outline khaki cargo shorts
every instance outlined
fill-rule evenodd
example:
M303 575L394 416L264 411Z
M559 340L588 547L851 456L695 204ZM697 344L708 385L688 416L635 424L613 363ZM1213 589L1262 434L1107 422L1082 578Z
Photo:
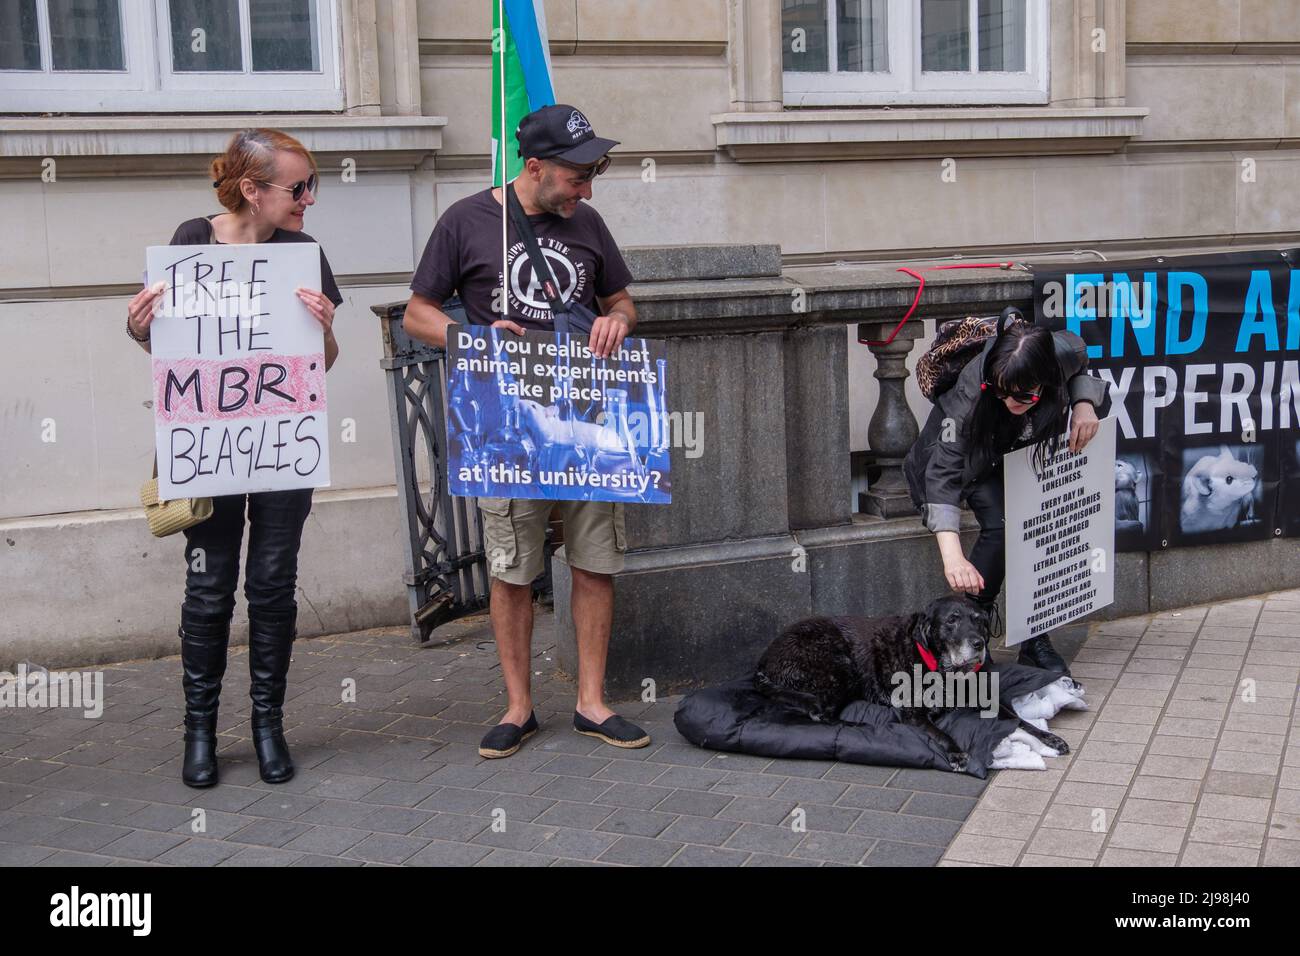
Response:
M484 544L490 575L511 584L528 585L543 573L545 532L553 509L559 508L563 519L565 552L569 565L592 573L615 574L623 570L626 546L624 507L622 503L594 501L559 501L543 499L478 498L483 522Z

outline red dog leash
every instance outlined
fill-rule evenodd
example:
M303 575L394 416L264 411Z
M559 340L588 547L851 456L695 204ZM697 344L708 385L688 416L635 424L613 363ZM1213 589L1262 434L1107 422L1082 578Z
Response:
M915 312L917 308L925 286L925 279L919 272L907 267L899 267L896 271L905 273L918 280L919 284L910 307L894 329L886 339L878 341L872 340L858 340L863 344L871 346L879 346L891 344L898 333ZM955 269L994 268L1005 270L1013 268L1017 263L1009 262L977 263L961 263L949 264L927 267L922 271L929 271Z

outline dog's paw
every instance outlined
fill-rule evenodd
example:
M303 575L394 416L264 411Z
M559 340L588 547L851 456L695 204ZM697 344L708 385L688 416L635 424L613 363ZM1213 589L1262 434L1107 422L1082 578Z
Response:
M1038 741L1047 748L1054 750L1057 756L1064 755L1070 752L1068 742L1055 734L1045 733Z
M950 751L947 755L951 771L956 772L966 772L968 768L970 759L967 753L959 751Z

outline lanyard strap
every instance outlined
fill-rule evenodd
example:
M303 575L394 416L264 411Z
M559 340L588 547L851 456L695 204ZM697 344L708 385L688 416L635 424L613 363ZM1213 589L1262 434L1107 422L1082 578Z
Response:
M510 217L521 236L535 276L541 283L543 293L552 311L555 331L568 332L569 308L560 295L558 282L549 262L542 251L532 225L514 191L512 182L505 189Z

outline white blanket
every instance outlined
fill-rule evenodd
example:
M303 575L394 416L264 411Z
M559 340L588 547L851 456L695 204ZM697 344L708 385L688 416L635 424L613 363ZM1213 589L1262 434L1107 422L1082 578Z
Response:
M1083 685L1066 675L1057 680L1027 694L1012 699L1012 707L1024 721L1043 731L1048 730L1048 720L1064 709L1087 710ZM994 750L990 767L997 769L1046 770L1044 757L1060 755L1057 751L1020 728L1003 738Z

